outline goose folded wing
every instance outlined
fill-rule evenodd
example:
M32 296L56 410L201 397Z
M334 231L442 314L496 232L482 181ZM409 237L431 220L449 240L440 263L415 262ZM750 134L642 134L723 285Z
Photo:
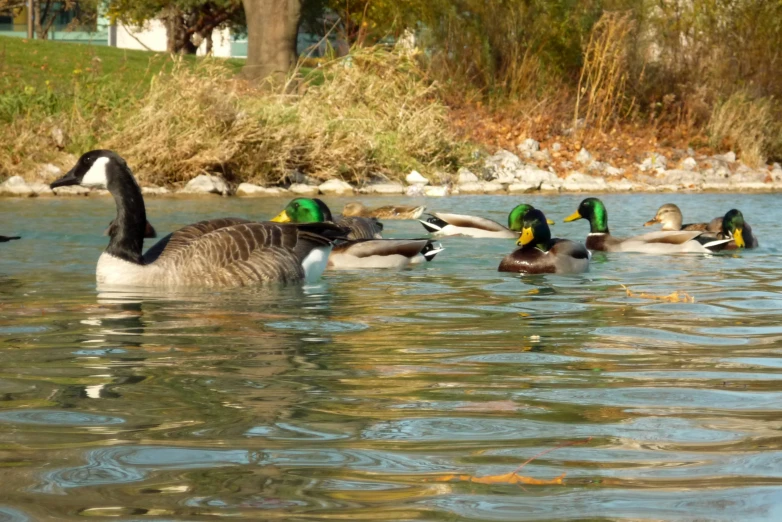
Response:
M220 228L191 241L171 254L164 252L158 262L179 272L187 279L204 278L209 286L230 285L251 285L261 281L291 282L301 280L304 276L302 262L315 248L329 246L333 237L344 237L345 230L330 223L290 224L246 222Z
M147 250L143 257L145 264L149 264L159 259L174 256L179 252L187 248L193 242L208 234L224 228L231 227L239 224L250 223L249 220L241 218L221 218L219 219L207 220L195 223L184 227L166 236Z

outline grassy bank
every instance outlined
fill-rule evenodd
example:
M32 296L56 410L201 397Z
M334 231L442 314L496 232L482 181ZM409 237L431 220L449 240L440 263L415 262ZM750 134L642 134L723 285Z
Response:
M316 179L335 177L361 182L374 177L400 178L413 169L454 171L457 165L470 164L472 148L454 138L448 123L448 112L413 61L381 50L368 50L355 53L350 59L324 63L311 78L301 75L288 85L272 89L256 90L234 76L241 61L175 59L159 54L59 43L0 38L0 123L0 178L16 174L34 178L36 166L48 162L69 168L74 156L93 148L111 148L124 155L143 181L161 184L181 183L203 172L217 172L236 182L278 183L296 169Z

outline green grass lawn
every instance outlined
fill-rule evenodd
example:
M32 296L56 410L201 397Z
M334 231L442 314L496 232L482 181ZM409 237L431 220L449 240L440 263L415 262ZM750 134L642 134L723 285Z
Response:
M126 88L133 95L144 94L152 75L171 68L177 58L172 58L169 54L58 41L30 40L14 37L0 37L0 95L32 88L39 92L49 88L59 93L71 93L77 81L111 82ZM245 62L240 59L225 59L224 64L237 72ZM198 58L194 56L183 56L182 61L194 64Z

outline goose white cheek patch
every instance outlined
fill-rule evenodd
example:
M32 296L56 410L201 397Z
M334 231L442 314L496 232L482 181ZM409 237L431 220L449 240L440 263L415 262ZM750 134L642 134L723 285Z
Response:
M98 188L106 188L107 184L107 179L106 166L110 160L106 157L100 157L94 161L91 167L84 176L80 184L85 187Z

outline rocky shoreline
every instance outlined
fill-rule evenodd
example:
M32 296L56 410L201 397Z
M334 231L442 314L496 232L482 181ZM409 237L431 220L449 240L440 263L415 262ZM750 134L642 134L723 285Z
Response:
M542 149L537 141L528 139L518 145L518 154L503 149L485 159L479 173L462 168L456 173L436 173L427 177L414 170L406 176L405 182L378 182L355 186L343 180L333 179L317 184L301 173L295 173L289 185L267 187L246 183L233 186L217 175L201 174L192 179L181 189L141 185L143 194L148 196L215 195L247 197L345 196L358 194L439 197L463 194L505 194L577 192L674 192L678 191L749 192L769 192L782 191L782 165L774 164L756 170L741 163L732 152L710 156L698 155L692 150L680 151L677 164L669 169L674 161L659 153L651 152L640 162L629 168L619 168L595 159L590 152L582 148L570 160L562 159L561 149L556 142L548 149ZM27 181L20 176L13 176L0 184L0 196L22 197L108 195L106 190L92 190L78 186L62 187L52 190L48 184L63 173L60 168L47 163L39 169L36 181Z

